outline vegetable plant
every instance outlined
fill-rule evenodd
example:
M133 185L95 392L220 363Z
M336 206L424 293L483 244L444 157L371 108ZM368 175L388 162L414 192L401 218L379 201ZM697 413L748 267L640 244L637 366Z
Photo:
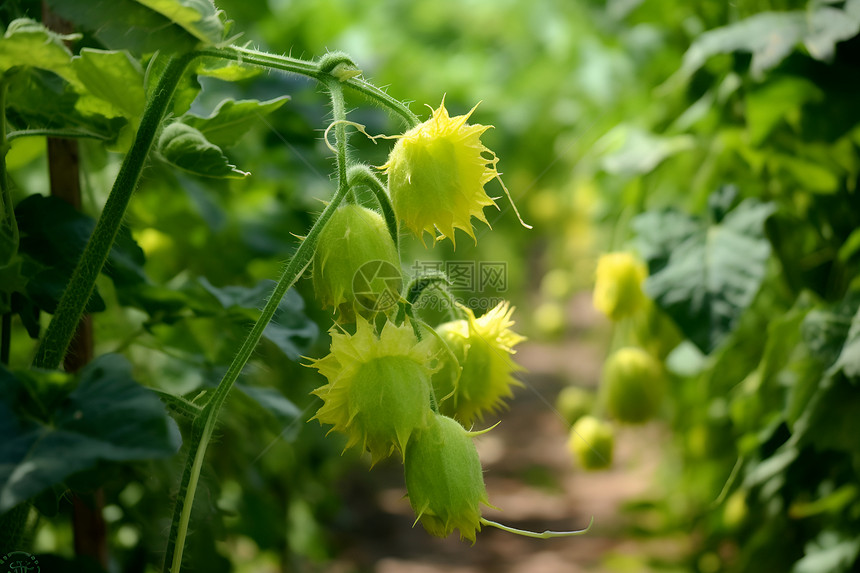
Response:
M482 210L495 204L483 187L494 180L507 192L496 168L499 159L479 139L490 126L468 123L474 111L451 117L443 101L423 123L407 105L364 79L360 69L345 53L331 52L312 60L273 54L241 45L224 13L207 1L47 2L45 15L69 28L62 34L27 16L8 20L0 48L0 183L2 190L0 240L2 385L0 499L4 550L26 549L39 514L51 516L66 494L99 497L99 473L123 471L122 463L183 458L163 555L163 571L181 571L211 443L220 433L225 405L238 392L281 421L303 416L275 387L242 383L243 373L257 351L273 346L284 356L322 374L313 393L323 401L313 418L347 436L347 446L370 452L372 464L393 455L403 461L410 504L429 533L444 537L455 531L473 542L483 525L543 538L587 531L529 533L482 518L479 506L489 504L470 426L498 408L514 383L513 347L523 339L513 331L512 307L505 302L477 318L470 308L453 305L451 320L441 325L427 321L413 307L430 286L445 294L445 274L409 277L401 269L400 224L423 240L454 242L456 228L475 239L471 218L487 223ZM143 242L152 250L163 234L134 235L125 222L143 177L148 195L158 197L157 177L173 177L192 189L253 178L226 154L254 120L275 113L288 99L221 101L207 117L189 111L205 76L238 83L259 69L302 76L317 82L328 98L332 115L322 139L335 158L332 189L308 230L299 226L277 281L217 287L203 277L177 289L148 277ZM9 176L5 160L32 138L81 141L82 148L124 153L96 222L58 199L37 194ZM183 355L193 344L195 318L209 317L209 328L223 329L199 366L199 377L210 381L181 391L151 378L162 374L133 362L138 336L153 335L164 355ZM377 170L360 161L348 146L353 130L376 142L365 126L348 119L346 94L380 106L404 125L386 162ZM68 362L81 348L72 344L88 313L112 312L121 330L132 308L142 323L115 352L100 352L78 372ZM318 333L294 287L306 272L331 327L329 353L320 359L300 359ZM12 340L25 333L37 341L29 368L22 358L29 348ZM51 169L59 156L48 154Z

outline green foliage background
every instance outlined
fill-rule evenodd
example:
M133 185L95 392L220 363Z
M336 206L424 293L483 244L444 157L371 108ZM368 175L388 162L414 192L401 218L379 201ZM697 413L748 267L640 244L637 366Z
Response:
M654 0L494 2L439 0L390 2L221 0L243 41L277 52L313 57L334 49L348 52L371 80L413 103L415 113L444 99L452 113L464 113L481 100L472 120L497 126L484 139L500 158L499 168L533 232L521 228L503 200L487 214L495 233L480 231L477 247L462 235L456 252L440 243L432 257L507 261L512 299L530 311L526 330L540 338L562 327L559 306L573 291L590 286L597 253L632 248L649 264L647 292L686 338L665 360L672 379L662 418L675 436L664 470L666 497L632 505L647 537L693 531L690 552L671 567L692 571L852 571L858 566L860 523L858 395L860 321L857 276L860 253L858 226L860 2L749 0L731 3ZM168 393L194 395L218 382L284 261L333 190L330 159L319 135L330 111L313 84L290 76L221 70L182 85L172 112L199 116L184 123L199 130L223 99L266 101L246 116L247 133L220 141L226 155L214 161L232 177L232 164L252 177L206 179L153 160L132 202L123 233L94 301L97 355L112 352L106 372ZM231 565L215 541L253 539L263 558L294 566L336 557L338 527L354 527L332 484L360 463L315 424L303 424L316 404L307 393L320 382L296 357L323 354L330 317L317 308L306 280L285 299L274 326L230 401L197 498L189 558L199 570L229 570ZM57 410L0 415L4 423L27 418L33 425L2 429L5 436L62 431L68 413L55 396L81 397L97 378L21 372L31 360L40 309L50 312L106 196L147 95L137 50L133 57L104 67L140 89L98 120L84 119L57 75L29 67L9 91L7 116L12 125L85 126L107 141L80 139L84 187L83 216L40 196L48 189L44 138L17 138L7 158L22 230L23 271L3 275L5 293L21 275L31 282L11 303L15 318L9 366ZM118 571L159 564L175 474L170 417L151 424L149 463L96 454L83 474L66 464L47 477L33 500L42 516L36 543L72 561L66 487L85 493L101 487L110 508L112 550ZM401 131L383 112L356 103L350 117L375 134ZM4 25L23 14L39 19L39 3L12 1L0 8ZM354 153L382 165L389 146L354 137ZM29 404L10 376L0 406ZM101 36L85 33L80 46L98 48L116 41L107 28ZM408 260L428 257L415 240L405 246ZM91 13L82 10L75 21L86 31ZM90 430L72 428L77 440Z

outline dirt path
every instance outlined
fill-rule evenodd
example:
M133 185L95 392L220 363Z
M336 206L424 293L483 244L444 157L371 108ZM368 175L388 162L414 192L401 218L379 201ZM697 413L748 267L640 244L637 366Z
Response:
M429 536L419 524L412 528L414 517L405 495L401 467L395 463L387 464L349 484L351 520L360 525L360 531L343 532L348 538L339 561L324 570L328 573L351 573L355 571L382 573L558 573L597 572L615 570L611 564L626 565L625 572L647 571L637 564L635 556L648 548L623 538L625 521L621 505L650 491L664 436L658 424L618 430L614 462L608 471L587 473L575 466L566 447L568 427L552 407L558 393L568 382L592 388L598 382L606 341L606 327L595 314L587 297L575 297L568 308L570 329L564 339L556 343L523 343L516 358L529 371L521 377L525 387L517 390L509 411L500 413L501 424L491 432L477 439L490 501L503 510L485 509L485 517L514 527L538 531L582 529L593 515L595 524L587 536L537 541L485 527L474 546L458 540L455 534L444 540Z

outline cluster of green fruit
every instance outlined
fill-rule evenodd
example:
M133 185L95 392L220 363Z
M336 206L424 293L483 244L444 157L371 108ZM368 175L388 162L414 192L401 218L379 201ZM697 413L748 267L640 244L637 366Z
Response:
M585 389L573 386L563 389L557 400L558 410L572 426L568 444L571 451L583 468L589 470L605 469L611 465L614 445L614 428L612 422L593 412L603 412L615 422L626 424L641 424L658 415L666 389L666 377L663 362L668 352L680 341L669 320L659 312L643 292L642 285L647 277L645 265L628 252L614 252L602 256L598 261L593 298L594 306L616 324L616 348L606 360L597 397Z
M329 355L311 363L328 381L313 392L324 401L314 418L347 436L347 448L357 446L370 453L372 464L395 453L403 461L408 497L417 517L431 534L445 537L458 528L461 537L475 542L476 532L489 522L482 518L480 504L490 505L470 425L499 406L516 382L512 374L520 368L510 358L522 337L511 331L513 309L505 302L478 318L466 307L457 307L463 318L432 326L415 317L407 296L400 294L404 280L397 241L400 223L423 239L425 231L453 241L456 227L473 237L472 216L486 222L482 208L494 204L482 187L497 176L495 156L481 143L480 136L489 126L467 124L469 115L450 117L443 103L427 121L399 136L383 169L388 177L386 198L396 219L393 227L380 212L349 200L335 211L320 235L313 261L313 286L322 305L337 309ZM405 292L414 292L415 280Z

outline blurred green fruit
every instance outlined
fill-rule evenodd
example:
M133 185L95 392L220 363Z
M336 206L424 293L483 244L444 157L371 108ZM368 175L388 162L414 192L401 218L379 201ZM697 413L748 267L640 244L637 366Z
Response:
M567 386L560 391L555 404L558 412L562 415L569 425L573 424L582 417L590 413L594 405L595 399L595 393L577 386Z
M745 519L748 513L747 496L746 491L742 490L737 490L729 496L726 500L723 511L723 521L725 526L730 529L734 529L740 526Z
M533 314L533 319L535 327L541 335L549 337L559 336L564 331L564 310L561 304L554 302L545 302L536 308Z
M611 465L614 442L614 431L612 425L608 422L599 420L592 416L588 415L580 418L571 429L568 444L569 449L584 470L594 470L605 469Z
M607 410L611 416L622 422L631 423L642 423L653 417L659 409L665 389L664 373L661 364L644 350L634 347L626 347L618 350L610 356L604 366L603 387Z

